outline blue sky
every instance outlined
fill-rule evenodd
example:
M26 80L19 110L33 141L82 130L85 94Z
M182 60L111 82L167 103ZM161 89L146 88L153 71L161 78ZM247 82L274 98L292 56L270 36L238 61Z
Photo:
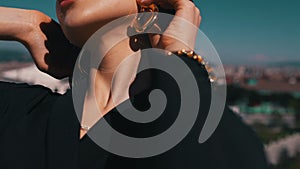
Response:
M234 63L265 62L300 61L300 0L286 0L288 1L278 0L194 0L201 11L203 18L201 29L209 38L213 43L219 53L221 58L224 63ZM42 11L50 16L55 18L55 0L1 0L0 6L19 7L24 8L37 9ZM11 46L11 44L1 42L0 47Z

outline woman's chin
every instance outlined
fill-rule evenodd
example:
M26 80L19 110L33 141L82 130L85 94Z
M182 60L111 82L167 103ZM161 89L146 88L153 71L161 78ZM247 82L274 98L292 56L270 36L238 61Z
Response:
M69 39L70 43L80 48L82 48L84 45L86 41L79 39L74 39L66 37Z
M94 32L90 31L89 31L83 27L72 27L64 25L62 25L62 29L66 37L70 42L71 43L76 46L81 48L89 38L90 37L91 37Z

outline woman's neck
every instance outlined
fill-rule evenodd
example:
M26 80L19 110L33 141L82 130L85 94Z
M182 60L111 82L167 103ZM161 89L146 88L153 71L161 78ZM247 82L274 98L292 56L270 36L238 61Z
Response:
M129 44L129 38L124 40L119 43L108 52L103 59L98 69L91 70L91 74L95 75L95 79L91 78L89 90L88 89L84 103L81 125L91 127L106 114L111 110L121 103L129 98L129 90L130 84L134 81L139 63L140 59L140 52L134 52L131 48ZM80 139L86 134L86 131L82 130L80 132Z
M111 110L121 103L129 98L129 88L132 82L134 81L140 59L140 52L135 52L139 49L149 45L149 43L144 43L145 38L139 38L139 41L133 45L132 42L137 42L128 37L128 29L132 23L132 17L124 20L116 26L107 28L105 33L99 35L96 39L101 42L97 49L97 56L104 56L101 61L100 65L93 65L97 68L91 70L90 75L90 85L85 98L83 111L81 125L91 127ZM80 137L82 138L87 132L81 129ZM90 63L94 64L99 61L96 59ZM146 44L145 46L141 46L136 44Z
M133 52L129 44L129 38L124 40L111 49L103 59L97 71L95 83L95 93L97 93L95 96L99 106L99 110L105 114L110 110L115 107L122 102L129 98L129 90L130 84L134 81L138 65L140 60L140 56L139 52Z

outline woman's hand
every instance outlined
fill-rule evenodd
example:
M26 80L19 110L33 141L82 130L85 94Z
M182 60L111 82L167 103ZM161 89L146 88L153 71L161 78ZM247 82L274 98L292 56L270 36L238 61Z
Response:
M24 44L31 54L35 63L40 70L56 78L60 79L66 77L71 76L73 69L79 50L69 43L69 42L64 35L59 24L57 23L48 16L38 11L0 7L1 9L0 25L2 28L0 28L0 39L5 40L16 40ZM4 28L2 25L6 25Z
M79 50L68 41L63 33L59 24L46 15L42 13L37 11L33 11L34 15L33 23L33 27L30 32L26 37L24 37L25 41L25 45L28 49L33 57L34 60L38 68L42 71L56 78L63 78L71 75L73 71L73 68L75 64L78 53L79 55Z
M164 49L170 51L175 51L183 49L189 50L193 50L197 36L197 32L201 22L200 10L194 5L194 3L189 0L137 0L137 3L145 5L149 4L154 3L158 4L161 8L168 9L175 9L176 13L175 14L175 19L171 22L169 26L163 33L163 35L150 35L150 40L153 47ZM159 27L156 28L159 29Z

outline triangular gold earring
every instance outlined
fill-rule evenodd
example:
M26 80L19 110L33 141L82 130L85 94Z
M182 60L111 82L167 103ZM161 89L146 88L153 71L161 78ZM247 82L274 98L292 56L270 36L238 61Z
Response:
M146 31L148 29L152 27L155 23L158 17L158 14L159 10L156 4L153 3L153 4L147 6L141 5L139 5L139 12L141 13L138 13L134 22L133 25L137 33L142 33Z

